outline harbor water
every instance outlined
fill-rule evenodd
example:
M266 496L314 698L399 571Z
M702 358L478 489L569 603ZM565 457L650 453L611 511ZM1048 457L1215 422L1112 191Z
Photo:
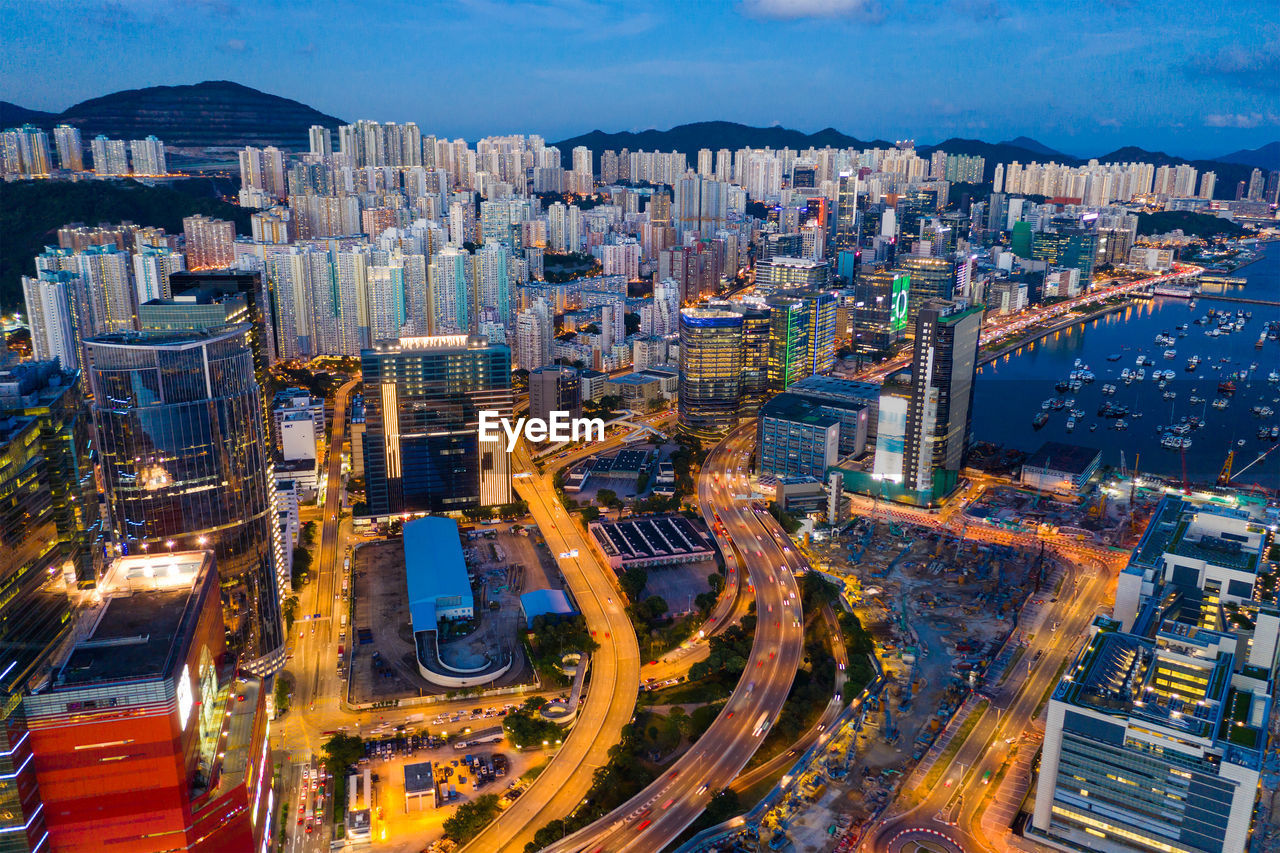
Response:
M1245 285L1206 285L1206 292L1194 300L1160 296L1055 333L981 367L977 376L973 425L975 439L1032 452L1048 440L1101 449L1104 465L1132 467L1179 482L1183 477L1200 484L1215 482L1229 451L1233 451L1234 482L1280 489L1280 448L1255 463L1261 454L1277 445L1273 435L1280 436L1280 340L1265 337L1269 322L1280 328L1280 243L1263 244L1264 257L1230 275L1247 280ZM1220 295L1273 303L1257 304L1214 298ZM1153 372L1174 374L1162 385ZM1193 355L1200 360L1194 371L1186 369ZM1080 382L1084 369L1093 374L1092 382ZM1064 388L1058 383L1069 383L1074 370L1078 381ZM1133 376L1140 368L1146 374L1140 381ZM1067 426L1075 409L1074 427Z

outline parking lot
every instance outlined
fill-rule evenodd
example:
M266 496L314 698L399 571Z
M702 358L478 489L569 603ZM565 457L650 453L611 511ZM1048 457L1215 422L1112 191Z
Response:
M445 726L485 721L484 731L501 725L501 714L488 718L451 720L460 715L445 715L420 730L401 732L391 731L366 740L366 758L361 761L359 769L369 768L373 782L375 810L373 817L371 847L378 850L416 852L439 841L443 834L443 823L458 806L484 794L496 794L508 805L522 792L521 775L549 759L550 752L513 750L504 740L459 749L454 746L460 735L465 742L461 727L446 740L435 734L441 718ZM437 787L447 799L437 803L433 797L412 798L406 803L404 766L432 762Z
M408 606L402 541L398 538L368 543L355 552L353 571L354 616L350 639L349 699L354 703L376 702L445 694L448 690L431 684L419 675ZM441 644L441 657L450 663L468 664L487 655L501 655L509 651L517 657L512 669L490 685L500 687L532 682L533 673L524 658L520 637L523 625L519 607L519 592L548 581L559 584L541 560L530 538L505 530L466 543L468 566L473 574L477 625L467 636Z

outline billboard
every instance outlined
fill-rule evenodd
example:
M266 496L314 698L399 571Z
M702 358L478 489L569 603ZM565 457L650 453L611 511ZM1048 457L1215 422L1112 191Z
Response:
M892 286L892 300L890 310L890 331L897 332L902 330L907 326L909 310L909 295L910 275L905 273L901 273L894 276Z

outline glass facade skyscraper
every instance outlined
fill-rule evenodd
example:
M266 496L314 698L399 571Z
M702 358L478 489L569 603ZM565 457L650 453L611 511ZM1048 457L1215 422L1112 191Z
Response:
M490 411L505 419L512 415L511 354L506 344L491 344L484 336L448 335L384 341L362 352L363 396L366 408L364 451L369 515L379 519L407 513L443 512L512 502L510 459L503 439L481 442L479 435L479 412Z
M0 421L0 590L4 590L0 605L0 709L0 853L30 850L29 838L41 838L44 826L31 760L29 738L20 709L21 698L29 682L37 677L51 650L66 637L70 624L70 605L61 570L63 561L53 491L46 472L40 419L29 416L9 416Z
M738 422L743 372L743 335L744 317L741 313L715 308L686 308L681 310L679 318L680 368L678 415L680 428L693 435L710 437L722 434Z
M94 419L111 526L118 546L129 553L208 548L214 550L221 577L224 618L231 643L246 669L270 674L285 662L280 600L285 578L276 515L269 440L247 323L207 331L125 333L89 339L85 343Z

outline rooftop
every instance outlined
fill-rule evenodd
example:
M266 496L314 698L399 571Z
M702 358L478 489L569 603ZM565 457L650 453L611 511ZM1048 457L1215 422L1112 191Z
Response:
M1066 472L1075 475L1082 475L1100 459L1101 452L1098 448L1050 441L1045 443L1025 461L1024 465L1034 468Z
M565 592L560 589L536 589L521 595L520 600L528 625L531 625L534 618L541 615L571 615L577 612L569 600Z
M172 554L120 558L108 571L99 589L106 602L90 634L75 645L54 680L53 690L124 680L160 679L166 677L196 628L202 584L209 582L213 562L207 552L180 552Z
M406 577L411 620L415 633L435 629L437 625L436 609L442 599L469 600L472 594L458 528L457 522L445 517L429 516L408 522L403 526L403 541Z
M433 765L432 761L404 765L405 794L419 794L434 790L435 783Z

